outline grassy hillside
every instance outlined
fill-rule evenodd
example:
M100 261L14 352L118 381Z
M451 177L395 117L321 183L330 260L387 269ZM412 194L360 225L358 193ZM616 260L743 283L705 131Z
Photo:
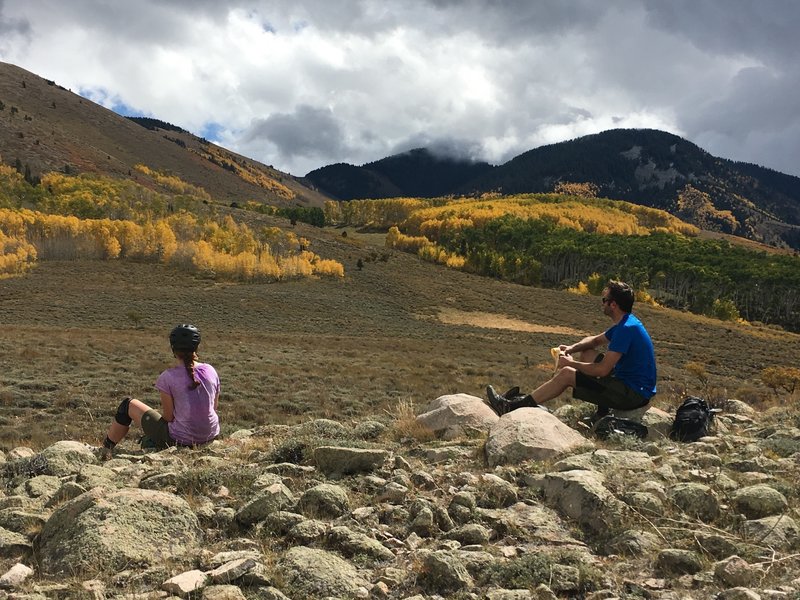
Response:
M149 129L76 95L54 83L8 63L0 63L0 154L4 163L29 168L32 178L51 171L100 174L118 178L133 178L148 186L149 180L133 169L138 164L169 173L205 190L219 200L227 203L251 200L286 205L321 206L326 197L302 184L290 175L231 152L175 127Z
M9 448L23 440L39 446L65 437L98 442L119 399L127 394L155 404L153 381L171 359L165 334L173 324L185 321L195 322L205 335L200 357L219 367L223 385L221 413L225 427L297 421L313 416L349 417L384 414L408 399L419 407L442 393L465 392L481 396L487 383L503 388L518 385L528 391L550 376L549 347L608 327L597 298L497 281L420 261L416 256L383 248L383 235L317 229L298 223L296 233L309 238L317 251L346 264L345 279L313 279L274 284L216 282L156 264L114 261L43 262L23 277L0 280L0 300L4 308L0 323L0 359L5 367L0 389L0 447ZM800 350L799 335L762 327L738 325L663 308L636 306L655 341L659 363L659 406L673 407L683 391L738 397L758 406L774 401L772 394L760 381L761 370L772 364L788 365ZM247 217L280 224L274 218L248 213Z

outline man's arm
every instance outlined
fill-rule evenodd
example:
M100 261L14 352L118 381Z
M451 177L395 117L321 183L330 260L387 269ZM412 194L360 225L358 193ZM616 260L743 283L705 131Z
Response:
M604 332L600 334L586 337L570 346L562 345L558 348L565 354L570 355L586 350L595 348L607 344L609 341Z
M620 352L606 351L601 362L597 363L593 362L582 362L574 360L571 356L565 354L559 357L559 367L570 366L584 374L591 377L603 377L609 375L613 370L616 364L622 356Z

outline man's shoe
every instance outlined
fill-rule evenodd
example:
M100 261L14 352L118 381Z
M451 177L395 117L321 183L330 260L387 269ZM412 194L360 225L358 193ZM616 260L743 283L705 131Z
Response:
M524 395L519 395L510 398L506 397L508 401L507 404L507 411L509 412L516 409L525 407L538 408L539 406L530 394L526 394Z
M490 407L500 416L508 412L508 401L503 397L497 394L492 386L488 385L486 389L487 396Z
M518 386L514 386L503 394L502 395L503 398L510 400L520 395L520 391Z

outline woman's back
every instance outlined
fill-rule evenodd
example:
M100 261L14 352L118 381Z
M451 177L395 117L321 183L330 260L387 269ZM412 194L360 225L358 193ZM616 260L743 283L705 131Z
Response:
M219 435L219 421L215 406L215 400L219 394L220 384L217 372L209 363L194 363L193 371L194 379L199 385L193 388L193 383L185 367L181 365L170 368L161 373L156 382L156 388L172 397L173 401L173 420L168 423L170 436L180 444L188 445L204 443Z

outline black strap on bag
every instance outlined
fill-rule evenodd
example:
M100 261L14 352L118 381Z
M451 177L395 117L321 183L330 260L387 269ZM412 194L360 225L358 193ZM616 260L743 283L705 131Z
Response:
M675 441L688 442L694 442L708 434L713 421L714 412L703 398L688 396L677 410L670 433L670 438Z

